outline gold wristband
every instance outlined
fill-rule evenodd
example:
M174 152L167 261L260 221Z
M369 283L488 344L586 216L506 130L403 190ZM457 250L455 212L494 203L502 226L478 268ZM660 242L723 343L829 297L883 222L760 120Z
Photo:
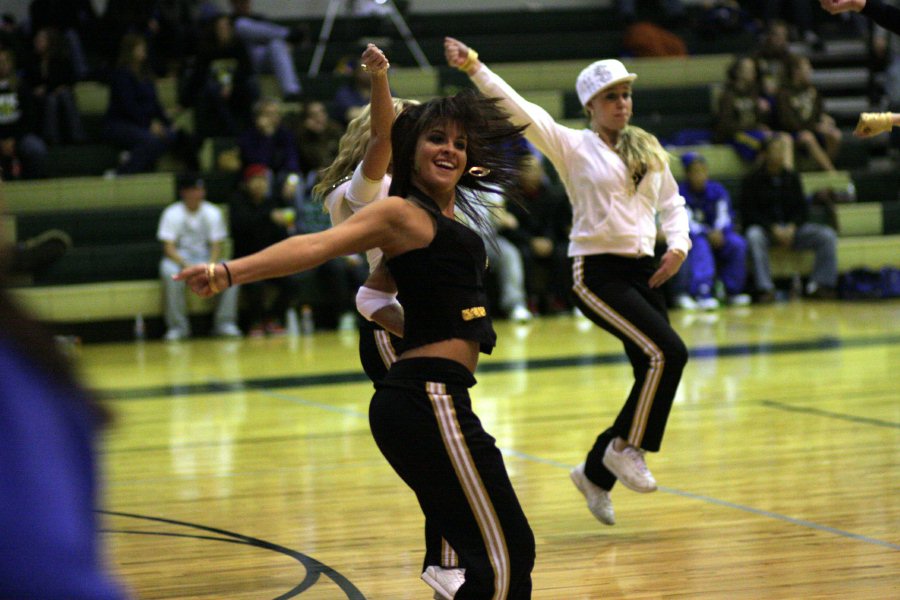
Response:
M216 263L210 262L207 266L208 283L210 290L214 293L219 293L221 290L216 283L215 279L216 275Z
M469 49L467 56L464 62L457 67L458 70L465 72L467 72L469 68L471 68L478 59L478 53L474 49L470 48Z

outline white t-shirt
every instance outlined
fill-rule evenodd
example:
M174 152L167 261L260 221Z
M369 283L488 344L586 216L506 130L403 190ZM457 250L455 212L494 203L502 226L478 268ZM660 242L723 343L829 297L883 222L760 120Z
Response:
M162 242L173 242L181 256L191 263L204 262L210 257L210 243L223 241L227 236L227 230L221 210L213 204L206 201L202 201L196 212L188 211L184 202L178 201L168 206L163 212L159 224L157 238Z
M356 168L350 180L340 184L325 197L325 206L329 213L333 225L338 225L372 202L387 197L391 182L391 175L385 175L381 180L375 181L367 179L362 172L362 162ZM371 273L381 260L382 254L380 249L374 248L366 252Z

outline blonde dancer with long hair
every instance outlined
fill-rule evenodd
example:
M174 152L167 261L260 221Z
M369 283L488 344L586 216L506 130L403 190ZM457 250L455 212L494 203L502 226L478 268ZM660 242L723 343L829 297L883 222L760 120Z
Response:
M568 254L572 258L575 302L584 315L622 341L635 375L635 383L615 422L598 436L584 463L572 469L571 479L586 498L591 513L605 525L616 523L609 492L617 480L636 492L655 492L657 484L644 459L644 451L659 451L671 405L687 359L686 347L669 322L661 286L679 270L691 246L686 208L668 164L669 156L652 134L630 124L633 109L632 82L638 77L617 60L598 60L584 69L576 80L576 92L590 120L590 128L576 130L559 124L543 109L525 99L480 61L476 52L458 40L445 38L446 63L466 73L484 95L501 98L501 106L508 111L514 124L527 126L525 136L555 165L574 209ZM654 257L658 219L668 247L658 263Z

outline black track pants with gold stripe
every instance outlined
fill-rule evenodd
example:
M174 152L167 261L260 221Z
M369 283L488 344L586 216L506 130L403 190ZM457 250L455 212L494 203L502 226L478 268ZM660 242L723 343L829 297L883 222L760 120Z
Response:
M585 472L589 479L604 489L611 489L617 478L602 465L603 452L614 437L621 437L633 445L648 451L659 451L672 403L688 356L684 342L670 325L662 292L649 287L648 281L657 267L653 257L629 258L612 255L597 255L573 258L573 289L577 305L586 317L621 340L633 369L635 382L613 425L600 434L586 458ZM600 390L601 401L607 401L607 396Z
M472 410L468 390L476 381L461 364L446 359L415 358L396 362L377 389L370 405L370 426L377 445L392 467L415 493L430 527L435 527L458 554L460 563L465 567L465 583L454 597L458 600L473 599L488 600L531 598L531 573L535 557L534 537L508 476L501 453Z
M390 367L397 359L402 340L372 323L365 323L359 327L359 352L361 363L365 372L372 382L376 383L384 379ZM440 535L436 527L426 522L425 531L425 539L426 549L423 564L423 570L428 566L438 566L446 568L454 568L465 567L460 562L455 550Z

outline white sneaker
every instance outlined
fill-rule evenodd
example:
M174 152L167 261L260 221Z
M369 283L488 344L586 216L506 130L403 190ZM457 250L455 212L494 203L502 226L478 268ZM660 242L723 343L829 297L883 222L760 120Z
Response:
M736 306L746 306L751 304L752 300L751 296L748 294L740 293L729 296L727 300L729 305Z
M697 308L701 310L708 311L715 310L719 308L719 303L717 299L713 297L706 297L697 299L696 304Z
M570 477L577 488L587 499L589 511L602 523L609 525L615 525L615 517L609 491L603 489L592 482L585 476L584 471L585 464L581 463L570 471Z
M421 579L435 590L434 600L453 600L456 593L465 581L464 573L466 569L460 568L445 568L437 566L428 566L422 574Z
M510 320L519 323L524 323L530 321L533 317L532 313L523 305L517 305L510 311L509 316Z
M182 329L176 328L170 328L166 333L163 339L168 342L174 342L184 340L189 336Z
M220 325L215 328L215 335L221 337L225 337L238 338L243 336L242 332L235 324L231 323L226 323L221 325Z
M697 303L690 295L684 294L680 294L675 298L675 302L676 306L682 309L689 310L695 310L698 308Z
M606 449L602 461L605 467L615 475L627 488L640 493L649 493L657 490L657 485L644 460L642 451L628 444L621 452L614 450L614 440L609 443Z

